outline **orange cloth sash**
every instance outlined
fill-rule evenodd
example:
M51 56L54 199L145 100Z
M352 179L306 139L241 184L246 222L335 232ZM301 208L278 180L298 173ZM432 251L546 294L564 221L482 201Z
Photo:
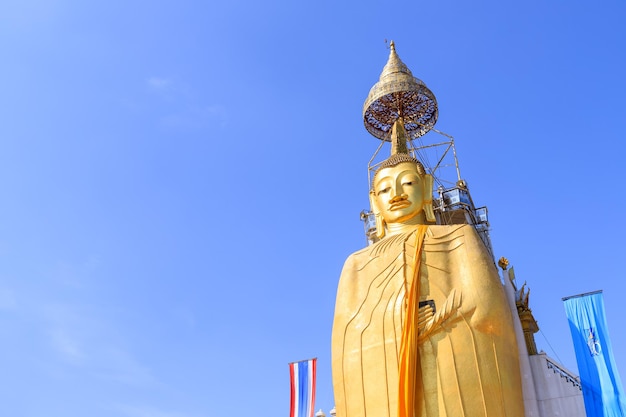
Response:
M421 370L418 348L418 330L419 308L420 282L420 270L423 244L428 225L419 225L416 234L416 238L414 262L413 279L409 291L405 296L408 300L407 309L402 333L401 348L400 346L398 405L398 417L415 417L416 395L423 395L421 387Z

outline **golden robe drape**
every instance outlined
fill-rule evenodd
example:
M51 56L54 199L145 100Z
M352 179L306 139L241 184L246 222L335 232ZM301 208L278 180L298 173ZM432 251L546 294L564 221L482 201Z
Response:
M456 225L452 226L428 226L421 251L417 250L417 231L391 236L350 256L346 262L339 283L333 329L332 353L333 381L338 417L398 417L402 331L407 319L408 295L415 276L419 276L419 291L415 291L420 307L434 306L434 315L425 323L420 324L417 339L415 380L403 388L412 387L414 410L406 410L407 415L418 417L524 417L516 343L511 314L494 263L472 226Z

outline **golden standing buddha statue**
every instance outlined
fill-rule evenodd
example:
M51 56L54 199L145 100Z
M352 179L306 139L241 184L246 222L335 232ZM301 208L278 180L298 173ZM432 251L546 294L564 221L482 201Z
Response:
M338 288L332 338L332 367L337 416L342 417L524 417L519 361L511 313L495 265L484 244L471 225L436 225L432 204L432 179L420 162L409 154L406 149L407 123L400 112L392 127L392 156L382 163L375 174L370 195L372 210L376 216L379 241L351 255L344 265ZM390 60L404 66L397 56L392 44Z

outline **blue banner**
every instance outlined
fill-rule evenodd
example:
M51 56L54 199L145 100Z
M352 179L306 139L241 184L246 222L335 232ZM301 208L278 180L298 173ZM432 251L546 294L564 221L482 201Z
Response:
M613 356L604 310L602 293L600 291L577 296L563 298L573 340L581 382L586 413L587 417L626 417L626 399L619 374Z

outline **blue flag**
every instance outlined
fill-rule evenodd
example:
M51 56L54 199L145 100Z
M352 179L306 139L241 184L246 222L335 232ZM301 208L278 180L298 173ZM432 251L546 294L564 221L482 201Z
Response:
M626 399L619 374L613 356L604 310L602 291L576 296L563 298L573 340L581 382L586 413L587 417L626 417Z

